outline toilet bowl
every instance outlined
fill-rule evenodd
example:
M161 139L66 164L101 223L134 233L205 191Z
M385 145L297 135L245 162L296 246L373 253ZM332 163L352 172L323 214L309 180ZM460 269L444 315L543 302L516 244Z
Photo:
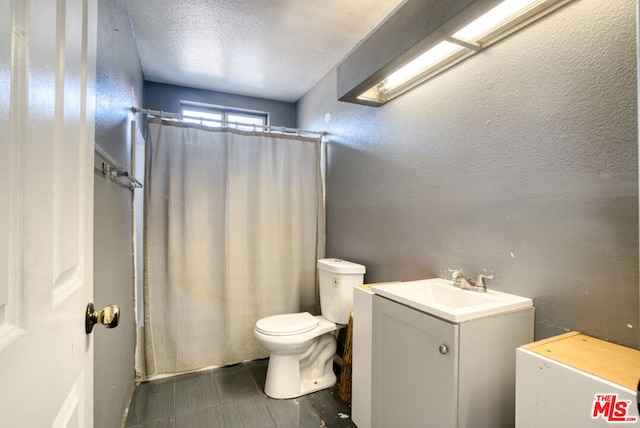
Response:
M323 315L315 316L305 312L269 316L256 321L254 336L263 347L270 351L270 355L265 386L265 394L273 398L284 399L297 397L333 386L337 382L333 367L333 360L336 350L336 331L347 325L353 302L353 286L363 284L364 266L338 259L322 259L317 262L320 275L320 301Z
M337 380L333 370L333 359L336 349L336 338L332 333L342 326L334 323L321 316L313 316L307 312L279 315L263 318L257 322L254 332L255 338L266 348L271 352L267 372L265 387L265 394L273 398L293 398L333 386Z

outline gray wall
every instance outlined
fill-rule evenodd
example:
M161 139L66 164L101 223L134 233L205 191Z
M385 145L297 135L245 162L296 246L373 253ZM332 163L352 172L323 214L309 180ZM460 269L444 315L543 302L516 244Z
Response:
M295 104L286 102L249 97L218 92L151 82L146 81L144 86L146 108L170 112L180 112L180 101L190 101L243 109L256 110L269 113L270 124L279 126L294 127L296 122L295 111Z
M573 330L637 348L639 344L637 93L636 80L636 9L634 0L576 0L530 27L515 34L382 107L365 107L336 101L336 71L331 72L297 103L298 127L328 131L327 224L327 256L346 258L367 265L366 281L409 280L447 275L448 267L460 268L473 279L479 272L496 274L488 287L534 298L536 307L535 335L538 339Z
M118 304L121 309L120 325L111 331L97 326L93 333L94 347L94 424L95 428L120 427L125 409L133 388L135 339L134 292L131 221L131 192L95 175L94 221L94 301L98 309L110 304ZM134 119L130 109L133 105L140 105L143 86L142 74L132 33L129 25L124 0L100 0L98 18L96 141L103 148L121 165L129 167L130 163L130 120Z

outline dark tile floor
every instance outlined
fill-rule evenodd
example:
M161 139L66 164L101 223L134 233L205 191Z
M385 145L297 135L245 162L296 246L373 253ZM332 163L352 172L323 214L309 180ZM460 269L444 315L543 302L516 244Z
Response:
M266 359L141 384L135 389L126 422L126 427L163 428L209 428L274 427L283 428L308 427L351 428L356 426L350 420L350 406L341 400L335 387L294 399L284 400L277 400L267 397L263 392L268 361Z

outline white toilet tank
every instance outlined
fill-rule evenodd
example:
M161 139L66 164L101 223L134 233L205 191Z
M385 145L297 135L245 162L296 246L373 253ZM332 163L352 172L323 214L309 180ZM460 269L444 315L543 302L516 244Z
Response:
M318 259L320 300L322 315L329 320L338 324L347 324L349 320L350 314L353 309L353 290L355 286L362 285L365 271L365 266L335 258Z

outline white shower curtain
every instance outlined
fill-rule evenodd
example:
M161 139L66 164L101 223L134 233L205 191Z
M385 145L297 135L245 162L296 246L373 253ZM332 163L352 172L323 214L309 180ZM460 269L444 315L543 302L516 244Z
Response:
M147 376L188 371L269 356L253 337L254 324L259 318L274 314L302 311L314 312L318 306L316 275L316 260L324 255L323 147L320 139L195 126L150 118L148 124L145 211L144 275L145 279L145 359Z

